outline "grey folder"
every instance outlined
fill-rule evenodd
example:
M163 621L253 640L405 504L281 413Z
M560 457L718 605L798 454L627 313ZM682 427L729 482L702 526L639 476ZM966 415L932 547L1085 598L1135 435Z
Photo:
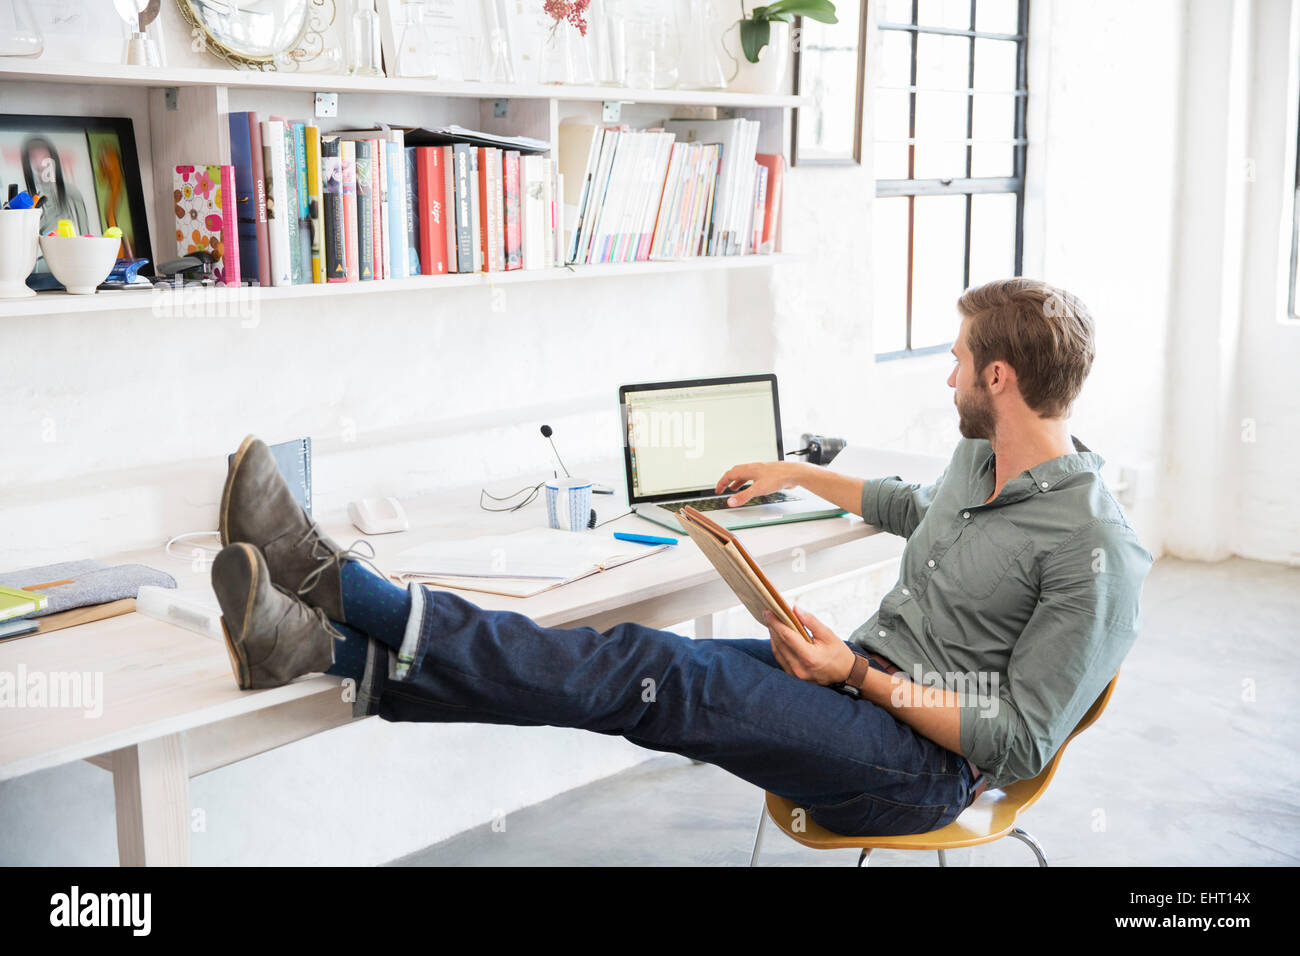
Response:
M48 596L48 607L25 617L33 618L81 607L96 605L126 598L136 598L140 586L147 585L174 588L178 585L172 576L144 565L132 564L111 566L98 561L87 559L0 573L0 585L17 588L65 580L69 583L38 590Z

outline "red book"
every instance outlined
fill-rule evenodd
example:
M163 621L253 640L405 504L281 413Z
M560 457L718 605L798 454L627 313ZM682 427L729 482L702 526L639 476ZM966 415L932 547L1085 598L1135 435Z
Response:
M504 189L504 240L505 254L504 269L509 270L519 270L522 266L522 232L520 182L520 155L518 151L511 150L504 153L503 169Z
M256 223L258 258L258 273L256 278L259 285L263 287L271 287L271 274L269 237L267 221L266 183L262 145L261 125L256 111L248 111L248 116L253 193L256 210Z
M416 201L418 221L419 253L422 275L443 274L447 272L447 246L445 220L447 213L443 148L436 146L422 146L417 148L417 196Z
M768 169L768 177L761 243L756 252L771 253L776 251L776 240L778 235L782 198L782 185L785 162L784 156L777 154L756 154L755 160Z

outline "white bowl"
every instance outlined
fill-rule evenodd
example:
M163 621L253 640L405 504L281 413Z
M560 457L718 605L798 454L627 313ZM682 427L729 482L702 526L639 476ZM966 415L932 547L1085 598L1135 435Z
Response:
M116 262L121 243L120 238L75 236L41 236L40 241L41 251L52 274L72 294L94 294L97 286L105 280L111 272Z

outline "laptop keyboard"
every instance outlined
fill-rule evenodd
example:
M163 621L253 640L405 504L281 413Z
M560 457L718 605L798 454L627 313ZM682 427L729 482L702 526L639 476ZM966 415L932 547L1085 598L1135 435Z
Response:
M755 497L735 508L731 508L726 504L728 495L676 502L662 503L659 506L666 510L676 513L680 512L681 508L688 505L701 512L729 510L736 510L746 507L770 504L792 500L796 500L797 496L791 495L784 492L777 492Z

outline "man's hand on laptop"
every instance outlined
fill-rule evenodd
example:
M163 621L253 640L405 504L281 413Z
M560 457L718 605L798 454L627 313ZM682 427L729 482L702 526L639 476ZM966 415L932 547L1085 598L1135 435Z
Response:
M719 480L715 488L715 494L736 491L727 500L728 507L738 507L754 497L797 487L801 487L854 515L861 515L861 500L865 480L833 471L828 468L803 462L776 461L747 463L732 467ZM751 484L738 491L747 482Z
M794 488L799 485L799 470L803 463L778 461L774 462L755 462L735 466L727 471L719 480L715 488L715 493L720 494L738 489L748 481L749 486L738 491L728 499L728 506L735 507L742 505L752 497L769 494L781 490Z
M813 643L809 643L805 637L772 617L770 611L764 611L764 618L769 630L774 656L786 672L800 679L823 685L837 684L847 679L852 670L855 658L854 653L845 642L838 637L812 614L794 607L793 611L813 635Z

